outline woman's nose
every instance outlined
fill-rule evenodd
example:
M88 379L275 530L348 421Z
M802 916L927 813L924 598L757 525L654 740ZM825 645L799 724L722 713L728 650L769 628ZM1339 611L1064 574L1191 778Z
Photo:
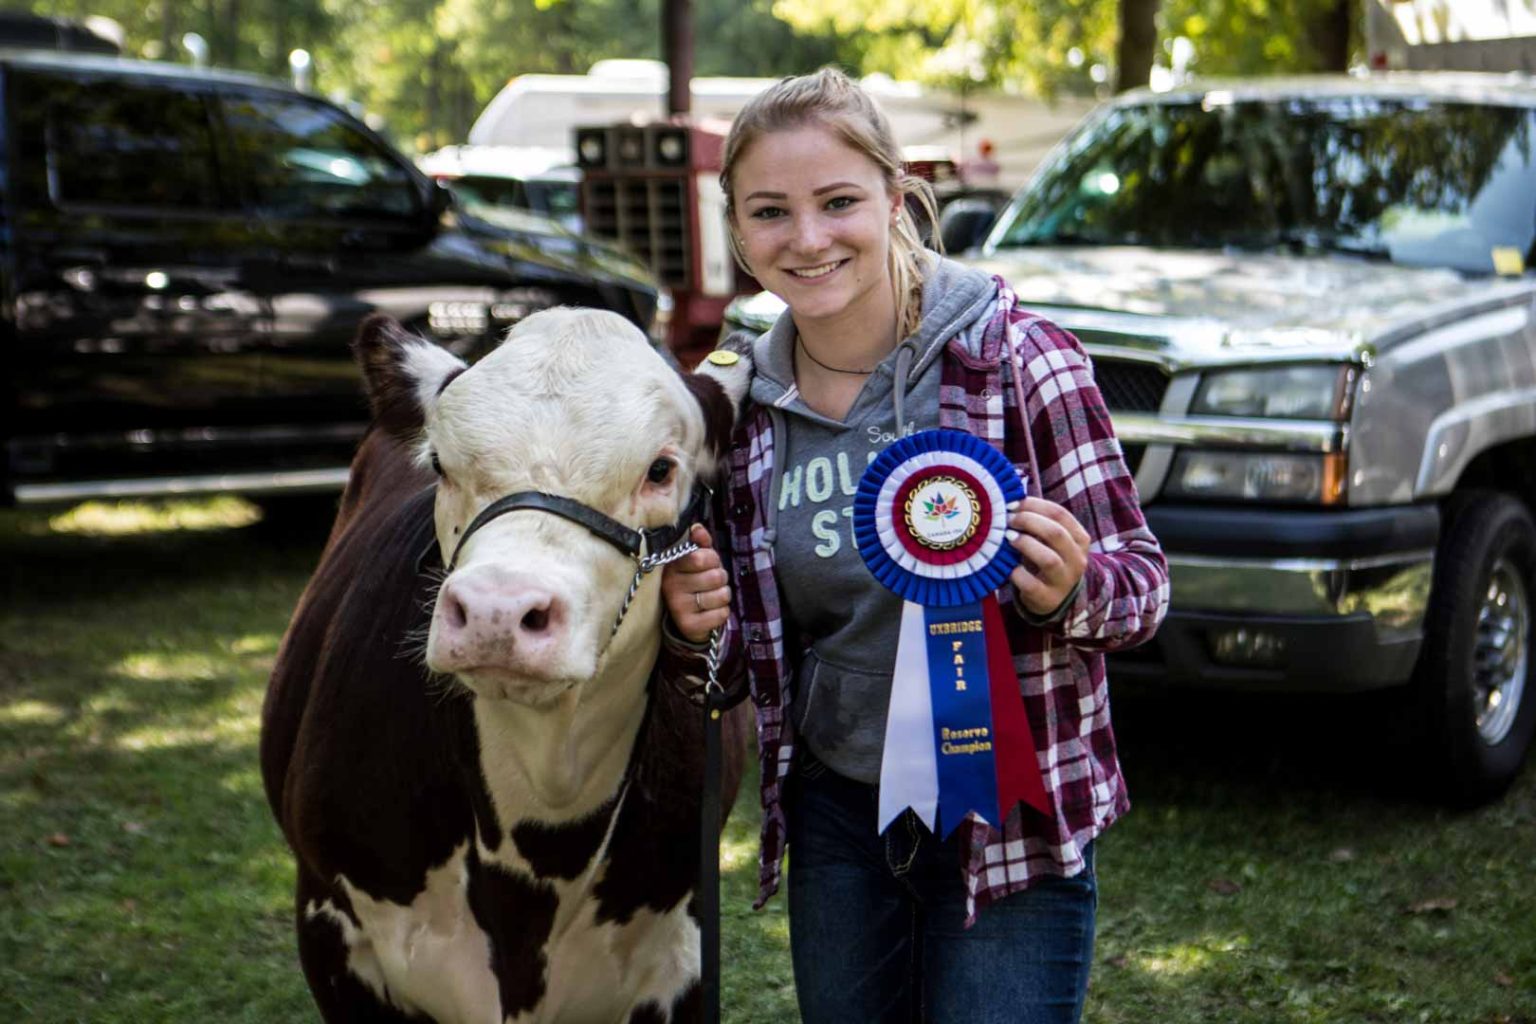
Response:
M829 242L828 233L819 217L812 215L804 215L796 218L793 242L795 250L802 253L814 253L825 249Z

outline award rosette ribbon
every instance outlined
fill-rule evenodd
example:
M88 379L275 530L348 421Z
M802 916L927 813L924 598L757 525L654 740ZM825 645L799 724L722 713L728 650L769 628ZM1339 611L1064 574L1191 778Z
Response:
M1005 538L1007 505L1026 496L1023 482L1010 462L987 443L957 430L926 430L898 440L873 460L861 479L853 505L854 534L861 556L876 579L904 600L881 771L878 826L880 833L908 806L934 832L947 838L971 811L997 829L1019 800L1045 813L1048 805L995 591L1019 562Z

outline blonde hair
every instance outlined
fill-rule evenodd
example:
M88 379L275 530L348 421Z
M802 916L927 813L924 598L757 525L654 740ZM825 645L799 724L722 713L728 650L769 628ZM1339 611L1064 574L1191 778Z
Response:
M924 243L906 199L913 197L935 226L937 222L936 203L929 183L905 172L901 153L888 120L875 101L842 71L829 65L811 74L785 78L753 97L735 117L724 145L720 182L726 199L730 224L729 247L738 265L751 274L737 235L733 172L742 155L764 135L815 125L825 127L880 168L888 193L902 197L892 229L888 259L901 338L916 332L921 318L921 295L925 268Z

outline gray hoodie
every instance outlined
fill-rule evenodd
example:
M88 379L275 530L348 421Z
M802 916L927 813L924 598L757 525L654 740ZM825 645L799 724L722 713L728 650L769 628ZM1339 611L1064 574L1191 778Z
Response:
M818 758L846 777L877 784L902 601L876 581L862 562L852 538L852 498L867 464L899 436L938 426L940 357L947 342L959 334L977 334L970 347L979 347L980 319L996 300L997 283L987 274L939 258L924 283L921 325L880 363L841 422L816 414L801 400L793 378L794 325L787 311L754 345L755 374L750 397L768 409L775 429L774 506L768 516L786 622L810 652L797 668L791 688L791 712L797 733Z

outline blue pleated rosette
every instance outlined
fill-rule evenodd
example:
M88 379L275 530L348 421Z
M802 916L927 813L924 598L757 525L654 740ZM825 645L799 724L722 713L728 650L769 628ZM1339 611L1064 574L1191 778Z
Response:
M927 430L900 439L875 458L862 476L853 505L854 537L862 557L876 579L906 601L932 607L948 607L975 602L1002 586L1019 559L1005 539L1007 505L1025 497L1024 483L1011 463L991 445L961 431ZM946 517L957 521L958 535L952 540L936 539L935 532L947 529Z

